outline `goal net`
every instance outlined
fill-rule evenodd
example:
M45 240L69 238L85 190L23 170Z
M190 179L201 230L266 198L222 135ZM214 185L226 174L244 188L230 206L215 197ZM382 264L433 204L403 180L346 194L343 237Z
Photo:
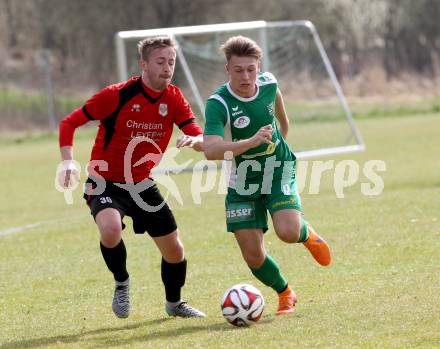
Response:
M251 37L263 48L262 70L272 72L279 82L290 121L288 142L299 159L361 151L365 148L361 135L354 122L350 110L315 27L310 21L287 21L277 22L256 21L247 22L129 31L118 32L115 36L119 80L124 80L133 75L139 74L138 58L136 45L139 40L147 37L168 34L178 43L178 58L173 82L180 87L203 125L204 117L204 105L208 97L223 83L228 80L224 69L225 61L224 55L219 52L219 46L232 36L241 35Z

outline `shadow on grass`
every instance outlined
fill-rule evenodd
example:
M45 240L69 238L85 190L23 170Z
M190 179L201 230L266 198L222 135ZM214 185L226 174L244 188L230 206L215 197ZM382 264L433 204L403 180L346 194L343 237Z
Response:
M200 332L204 332L215 336L214 332L244 331L249 330L249 327L235 327L229 324L225 320L217 323L209 325L195 325L191 326L183 325L179 328L172 328L158 331L146 332L141 335L133 336L128 340L125 338L117 338L103 337L95 339L96 345L100 347L107 348L111 346L121 346L129 344L140 343L147 343L151 341L163 339L171 339L177 341L179 336L195 334ZM264 319L259 323L271 323L274 319L273 317Z
M152 325L157 325L174 320L171 318L162 318L153 320L135 323L123 326L102 328L83 332L76 334L35 338L9 342L4 344L0 345L0 349L33 348L45 347L55 344L62 344L77 343L85 340L89 342L96 341L96 347L105 347L123 345L138 342L146 342L163 338L176 338L182 335L186 335L203 331L208 333L219 331L247 330L245 328L239 328L231 326L224 321L214 324L204 326L202 325L192 325L185 324L186 319L174 319L176 321L182 321L182 326L176 329L175 327L169 329L148 331L141 335L133 336L128 339L124 336L124 338L116 338L110 335L112 333L127 330L131 330ZM273 321L273 319L264 319L260 323L268 323ZM99 337L86 339L87 336L100 335Z
M74 343L80 341L82 338L93 335L108 334L114 332L122 331L126 330L130 330L151 325L156 325L170 320L170 318L162 318L153 320L140 322L117 327L113 327L101 328L93 330L87 331L83 331L77 334L55 336L51 337L44 337L28 339L18 341L14 341L10 342L0 345L0 349L27 348L32 348L45 347L48 345L59 343Z

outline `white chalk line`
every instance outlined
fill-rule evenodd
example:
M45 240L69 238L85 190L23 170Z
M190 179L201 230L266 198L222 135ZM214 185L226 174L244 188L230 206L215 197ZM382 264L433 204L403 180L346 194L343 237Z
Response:
M27 224L20 226L9 228L5 230L0 230L0 237L6 236L22 232L24 231L33 229L46 224L59 222L60 220L67 221L75 220L79 219L83 219L87 216L90 216L88 215L82 214L78 216L73 218L73 217L57 219L47 220L34 223Z
M22 226L14 227L1 231L0 232L0 237L2 236L6 236L22 232L23 231L38 227L48 222L46 221L42 221L44 222L40 222L29 224L27 224Z

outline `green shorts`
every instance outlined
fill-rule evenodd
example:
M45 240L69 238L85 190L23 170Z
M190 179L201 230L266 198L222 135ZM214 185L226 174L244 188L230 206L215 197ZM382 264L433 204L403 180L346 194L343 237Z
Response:
M250 195L240 195L233 188L229 188L225 201L227 232L233 232L240 229L259 228L264 232L268 230L268 221L267 210L270 214L283 209L295 209L302 212L301 199L298 192L295 175L286 183L282 183L280 178L273 177L272 187L269 194L261 194L260 192Z

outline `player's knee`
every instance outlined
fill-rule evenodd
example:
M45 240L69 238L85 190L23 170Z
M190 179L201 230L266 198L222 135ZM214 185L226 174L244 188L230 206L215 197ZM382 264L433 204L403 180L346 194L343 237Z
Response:
M110 248L116 246L119 242L121 238L121 226L117 224L108 224L101 227L100 226L101 240L103 244L103 245Z
M265 257L264 253L260 253L250 252L251 251L243 253L243 256L245 261L249 267L254 269L258 268L263 264Z
M280 239L284 242L289 243L294 243L298 241L300 236L300 226L294 225L292 226L284 226L277 229L277 234Z
M163 251L163 256L166 261L170 263L176 263L181 262L184 258L184 248L182 243L180 239L176 239L168 244L167 248Z
M173 246L171 250L171 255L173 259L177 262L179 262L183 260L184 258L184 248L182 243L179 239L178 242L175 244Z

